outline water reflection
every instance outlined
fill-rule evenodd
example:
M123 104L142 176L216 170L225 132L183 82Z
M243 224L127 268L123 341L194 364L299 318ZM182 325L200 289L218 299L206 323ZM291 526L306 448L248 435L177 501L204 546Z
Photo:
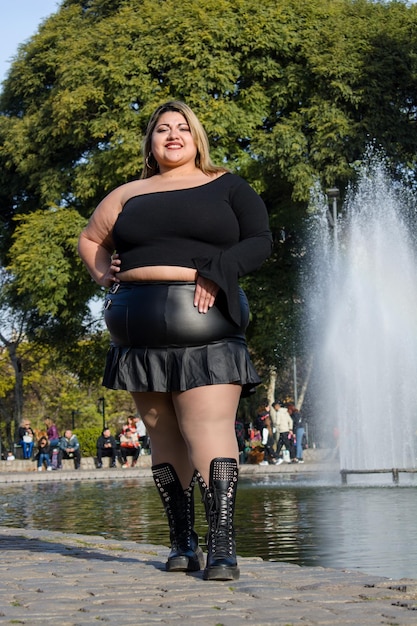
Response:
M236 521L238 553L243 556L259 556L267 560L291 562L303 566L318 566L354 569L394 578L408 577L417 578L417 492L415 487L344 487L301 481L284 481L275 479L240 480ZM168 545L168 529L159 498L151 479L134 479L108 482L68 482L2 486L0 490L0 525L27 528L37 528L73 533L101 535L105 537ZM202 504L196 502L196 528L201 538L206 530Z

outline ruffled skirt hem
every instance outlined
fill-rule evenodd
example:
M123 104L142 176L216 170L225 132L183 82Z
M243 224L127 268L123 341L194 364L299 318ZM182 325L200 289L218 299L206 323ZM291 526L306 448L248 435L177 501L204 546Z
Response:
M245 343L236 341L225 340L200 346L153 348L146 348L111 346L108 353L103 380L104 387L116 390L126 390L132 392L161 392L184 391L201 386L234 383L242 386L242 397L246 397L255 391L255 387L261 382L252 363Z

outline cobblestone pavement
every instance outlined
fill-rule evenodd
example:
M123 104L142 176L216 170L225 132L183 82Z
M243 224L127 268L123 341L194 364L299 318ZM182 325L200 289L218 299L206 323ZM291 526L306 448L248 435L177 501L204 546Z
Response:
M245 624L264 626L321 625L338 626L417 625L417 581L406 579L398 581L355 572L268 562L252 558L240 558L241 579L234 582L208 582L202 580L201 572L189 574L168 574L163 570L168 548L126 541L105 540L99 537L0 527L0 624L79 626L103 623L120 626L157 624L161 625L238 626Z

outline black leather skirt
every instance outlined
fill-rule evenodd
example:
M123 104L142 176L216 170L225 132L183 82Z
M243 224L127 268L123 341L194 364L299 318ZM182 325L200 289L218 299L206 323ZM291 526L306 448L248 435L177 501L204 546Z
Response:
M122 389L135 392L152 391L184 391L195 387L216 384L234 383L242 386L242 396L249 395L260 382L249 356L245 339L245 330L249 321L249 306L244 292L240 289L240 298L243 323L241 327L236 326L228 315L224 295L219 292L214 306L205 314L200 314L193 304L195 283L181 282L153 282L126 282L112 288L107 295L105 303L105 321L111 336L111 343L106 362L103 385L112 389Z

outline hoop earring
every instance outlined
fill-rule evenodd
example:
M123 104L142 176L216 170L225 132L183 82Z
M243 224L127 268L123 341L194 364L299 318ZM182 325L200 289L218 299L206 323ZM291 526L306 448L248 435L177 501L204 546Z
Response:
M145 160L145 162L146 166L151 170L156 170L158 169L158 165L156 163L156 166L152 166L149 161L151 156L152 158L153 156L151 152L150 151Z

